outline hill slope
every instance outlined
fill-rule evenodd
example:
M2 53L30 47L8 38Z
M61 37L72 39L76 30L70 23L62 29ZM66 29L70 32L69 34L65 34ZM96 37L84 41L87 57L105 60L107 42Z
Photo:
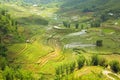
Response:
M114 9L119 8L120 1L118 0L66 0L65 2L64 0L64 4L60 7L63 8L64 8L64 10L78 9L84 11L96 11L110 9Z
M18 0L20 1L16 0L1 0L1 2L16 2L23 3L38 4L48 4L46 5L53 3L60 3L60 2L63 4L59 4L57 5L61 5L60 10L60 11L64 11L73 10L71 11L76 10L86 12L92 12L101 11L115 9L119 9L120 5L119 7L120 1L120 0Z

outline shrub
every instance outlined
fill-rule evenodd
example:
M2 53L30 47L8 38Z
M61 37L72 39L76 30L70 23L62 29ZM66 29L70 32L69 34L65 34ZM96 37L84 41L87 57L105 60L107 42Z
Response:
M117 61L111 61L110 64L111 69L115 72L116 72L116 73L120 71L120 63Z
M3 70L5 69L5 66L7 66L7 59L6 61L5 57L1 57L0 55L0 69Z
M100 66L107 67L108 63L107 65L107 60L105 58L99 57L98 58L98 63Z
M13 69L8 67L9 66L6 66L4 71L3 72L3 76L4 80L14 80L14 73Z
M100 57L97 55L93 55L91 58L91 65L96 66L101 65L99 66L107 67L108 63L107 65L107 60L105 58L101 57Z
M70 73L74 72L76 64L75 62L71 62L70 65Z
M93 55L91 58L91 65L97 66L99 62L99 60L98 55Z
M7 49L5 45L0 44L0 56L6 57L6 53Z

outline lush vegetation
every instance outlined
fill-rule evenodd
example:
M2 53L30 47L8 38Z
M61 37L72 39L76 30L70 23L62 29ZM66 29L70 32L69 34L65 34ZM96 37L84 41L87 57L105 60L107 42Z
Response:
M18 28L18 24L16 20L15 22L15 20L11 18L11 16L8 12L8 11L4 9L0 9L0 70L4 71L2 72L3 74L3 78L4 80L8 80L9 78L9 80L18 79L27 79L27 76L29 80L30 79L28 75L30 74L27 72L23 72L24 71L22 70L15 71L19 68L14 68L11 66L10 65L10 64L7 58L8 52L6 51L8 51L7 47L11 44L15 43L22 42L25 40L21 38L23 38L21 34L19 34ZM26 73L26 75L24 74L23 76L23 73ZM18 72L21 71L22 71L22 72Z
M0 80L109 80L110 78L119 80L120 68L120 32L119 7L120 1L118 0L60 0L5 0L1 0L0 3Z
M111 61L110 65L112 70L117 73L118 72L120 71L120 63L117 61Z

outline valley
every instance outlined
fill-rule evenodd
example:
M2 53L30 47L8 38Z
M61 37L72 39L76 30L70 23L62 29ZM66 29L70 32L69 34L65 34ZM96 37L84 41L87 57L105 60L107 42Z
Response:
M16 35L20 36L17 38L15 38L10 41L8 36L8 39L5 39L7 50L7 54L6 58L8 62L8 63L3 71L0 67L0 70L0 80L8 80L7 77L10 80L120 80L120 24L120 19L114 19L110 17L107 17L111 19L107 19L109 20L103 22L98 20L102 18L100 18L96 16L93 16L95 12L86 12L84 13L75 9L76 11L69 9L70 8L66 3L62 4L68 7L63 8L67 10L62 12L62 11L61 7L62 3L58 2L57 4L57 1L52 3L46 4L36 5L32 3L32 5L23 4L24 6L21 5L17 3L15 4L12 2L8 3L0 4L0 9L4 7L4 9L6 9L13 19L17 21L17 29ZM0 60L2 61L1 54L0 56ZM116 69L116 65L118 66ZM68 9L65 8L69 7ZM3 63L0 63L1 68L1 64Z

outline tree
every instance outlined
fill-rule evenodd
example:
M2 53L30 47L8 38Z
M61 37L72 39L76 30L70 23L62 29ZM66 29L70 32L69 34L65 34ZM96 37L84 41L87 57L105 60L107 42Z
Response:
M70 65L70 73L73 73L75 69L76 63L75 62L71 62Z
M76 30L77 28L78 30L79 25L77 22L75 25Z
M63 68L62 70L62 65L58 66L56 69L56 70L55 74L56 72L55 76L56 74L55 80L60 80L63 73L62 74L63 70L62 72Z
M85 57L83 56L79 56L77 60L78 69L82 68L84 65L85 61Z
M70 72L70 70L69 65L66 64L65 66L66 74L67 76Z
M98 20L91 22L91 27L100 27L101 26L101 22Z
M5 57L0 56L0 69L3 70L4 70L7 65L7 59L6 61Z
M0 14L4 15L5 16L7 12L8 11L4 9L0 9Z
M3 76L4 80L14 80L14 73L13 69L8 67L9 66L6 66L4 71L3 72Z
M69 23L68 22L67 27L70 28L71 24Z
M81 26L81 29L85 28L84 27L83 23Z
M99 64L99 60L98 55L93 55L91 58L91 65L97 66Z
M11 19L10 14L7 13L7 10L4 10L4 9L0 9L0 56L6 57L6 51L7 51L7 48L6 47L7 44L4 42L4 40L9 34L15 34L16 35L13 31L15 31L16 33L15 28L17 29L16 25L17 26L17 23L15 23L15 21L13 19ZM19 36L17 35L17 36ZM15 23L15 24L14 23Z
M60 67L58 67L54 70L56 70L56 75L60 75Z
M104 22L108 20L108 19L107 15L104 14L100 16L101 21Z
M68 27L67 22L63 21L63 25L64 27Z
M103 46L103 41L101 40L97 40L96 42L96 46L101 47Z
M5 45L4 44L0 44L0 54L1 56L6 57L6 53L7 49Z
M35 80L33 76L32 77L32 73L22 69L19 69L15 72L17 73L18 71L18 74L15 75L16 79L23 80Z

